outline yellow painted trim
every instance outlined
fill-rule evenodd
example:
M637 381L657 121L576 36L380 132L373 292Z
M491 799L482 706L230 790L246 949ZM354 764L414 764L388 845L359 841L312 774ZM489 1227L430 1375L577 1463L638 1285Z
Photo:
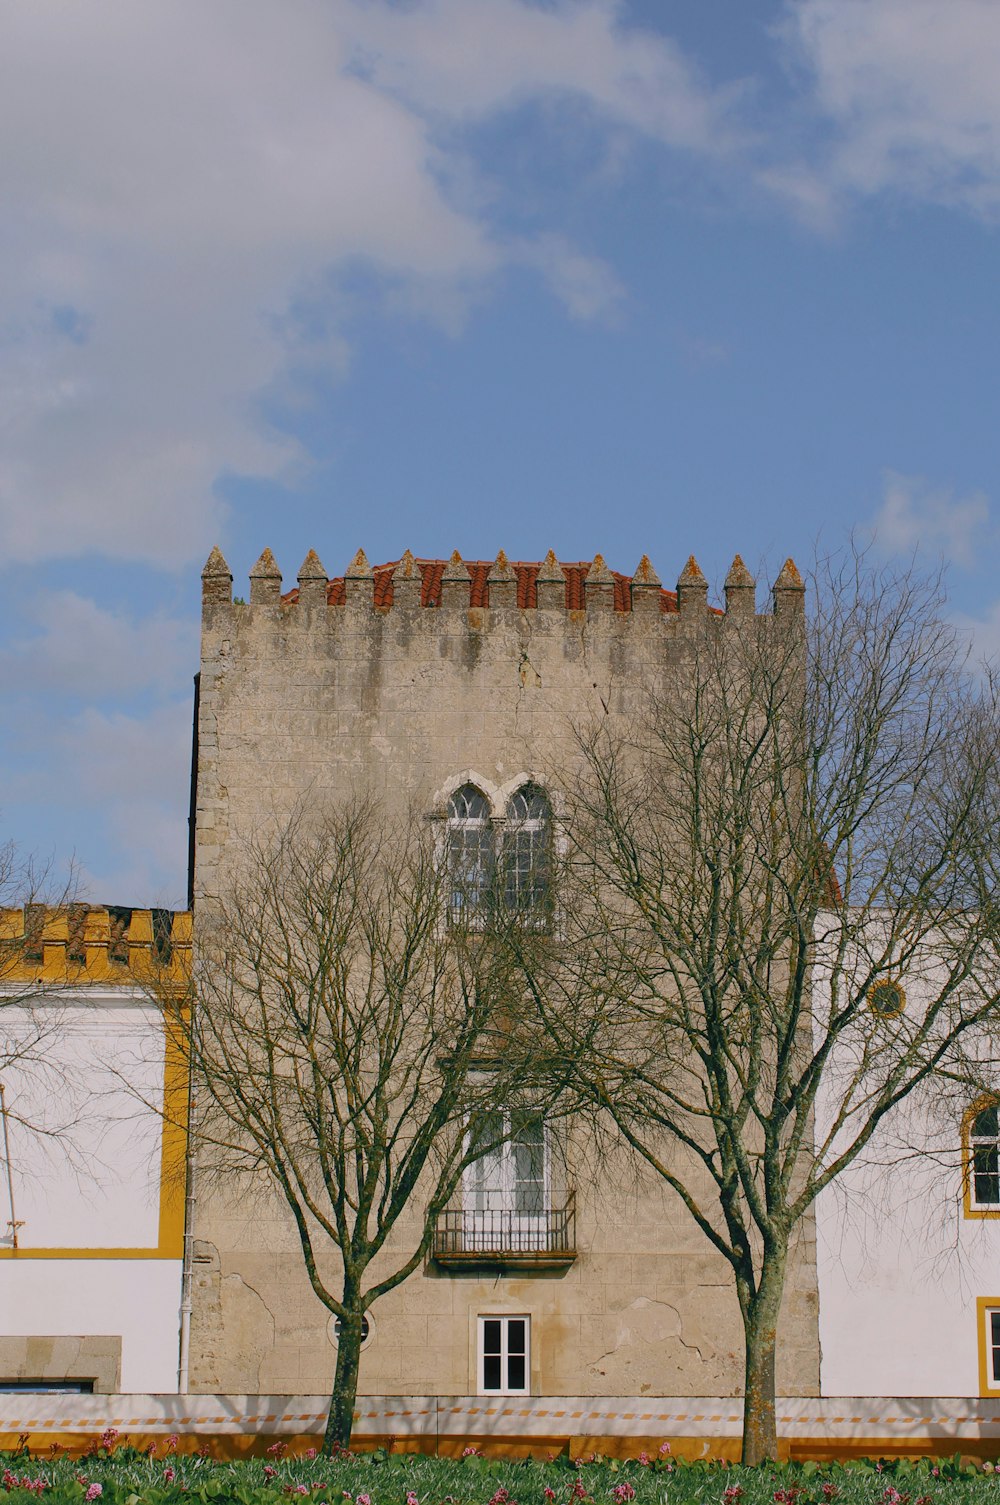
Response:
M967 1109L962 1122L963 1216L969 1220L988 1220L1000 1218L1000 1208L976 1208L972 1206L972 1176L973 1170L970 1131L972 1123L980 1111L987 1107L1000 1104L1000 1100L993 1094L985 1094L980 1097Z
M991 1311L1000 1311L1000 1297L978 1297L977 1302L977 1323L979 1366L979 1398L1000 1398L1000 1381L994 1382L990 1381L986 1321L987 1313Z
M472 1445L491 1458L535 1456L540 1459L557 1453L588 1457L592 1452L619 1459L636 1458L641 1450L654 1456L663 1441L670 1440L672 1458L689 1461L708 1458L739 1462L741 1439L714 1435L673 1437L670 1432L579 1436L562 1433L524 1435L514 1430L509 1435L477 1431L405 1436L388 1433L355 1433L350 1446L356 1454L384 1448L398 1455L420 1454L456 1457ZM180 1437L179 1456L206 1447L210 1457L218 1460L263 1457L276 1439L285 1444L290 1458L301 1457L307 1449L316 1447L322 1434L319 1422L311 1432L293 1432L267 1428L239 1433L214 1431L211 1424L165 1419L152 1427L132 1424L127 1417L95 1418L85 1429L59 1430L55 1417L45 1418L29 1430L29 1445L36 1458L55 1444L71 1457L80 1457L107 1425L121 1425L130 1444L141 1452L153 1443L162 1462L168 1432ZM956 1451L973 1458L996 1459L1000 1450L1000 1439L990 1436L956 1438L916 1428L906 1438L890 1434L841 1437L826 1432L813 1437L778 1438L778 1461L842 1461L857 1458L890 1457L903 1458L952 1457ZM0 1450L15 1451L24 1429L0 1432Z
M156 1246L79 1248L59 1247L0 1249L0 1259L121 1260L180 1260L183 1256L186 1180L186 1149L189 1099L189 1070L181 1032L173 1029L164 1016L164 1074L160 1169L158 1233Z
M164 1083L158 1250L161 1258L182 1258L184 1245L189 1091L189 1066L182 1033L171 1026L166 1015L163 1020L164 1036Z

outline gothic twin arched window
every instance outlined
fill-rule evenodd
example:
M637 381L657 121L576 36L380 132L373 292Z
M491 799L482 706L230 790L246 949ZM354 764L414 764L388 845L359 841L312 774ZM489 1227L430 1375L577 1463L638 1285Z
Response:
M449 911L451 921L482 925L492 904L502 903L508 912L521 914L542 925L548 916L550 883L551 809L543 789L527 782L509 799L503 820L493 820L488 800L472 783L461 786L449 799L447 814L447 852L449 883Z

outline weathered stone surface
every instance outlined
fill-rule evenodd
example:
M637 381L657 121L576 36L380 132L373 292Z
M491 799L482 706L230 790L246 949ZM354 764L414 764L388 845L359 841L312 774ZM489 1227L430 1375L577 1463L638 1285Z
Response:
M204 615L197 788L196 911L224 889L236 840L289 813L305 793L315 801L368 787L398 819L413 809L440 816L456 776L467 770L503 815L504 792L561 768L570 781L579 749L574 734L594 722L630 730L653 692L667 697L681 681L696 634L721 630L726 619L707 609L707 585L693 561L678 581L682 611L660 609L659 581L645 561L630 584L638 609L612 609L614 581L598 564L586 583L586 611L566 609L566 577L553 554L538 572L538 608L518 609L513 571L502 554L488 575L489 609L468 610L467 565L453 557L442 607L420 606L420 575L411 555L404 555L393 576L394 605L376 606L371 566L360 551L347 573L341 604L319 611L275 606L274 574L259 579L261 606L229 606L220 587ZM361 1393L476 1393L476 1315L525 1312L532 1318L532 1389L547 1394L731 1394L742 1384L742 1333L730 1272L661 1184L606 1163L598 1175L587 1160L576 1169L578 1260L565 1272L452 1272L428 1265L375 1306L373 1336L361 1355ZM203 1257L194 1267L190 1381L197 1391L318 1393L330 1385L335 1361L325 1310L308 1285L293 1225L276 1198L247 1207L206 1182L198 1191L195 1231ZM814 1241L802 1238L793 1259L781 1333L779 1388L784 1395L818 1393ZM766 631L781 629L774 618L753 618Z

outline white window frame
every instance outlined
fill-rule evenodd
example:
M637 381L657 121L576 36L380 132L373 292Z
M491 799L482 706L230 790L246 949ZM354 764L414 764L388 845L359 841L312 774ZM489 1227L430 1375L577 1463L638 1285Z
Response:
M524 1313L488 1313L477 1316L477 1393L481 1396L528 1396L531 1392L531 1320L529 1315ZM485 1342L486 1326L487 1322L498 1322L500 1326L500 1346L501 1384L499 1388L487 1388L485 1381ZM519 1388L509 1385L509 1327L512 1322L524 1322L524 1386Z

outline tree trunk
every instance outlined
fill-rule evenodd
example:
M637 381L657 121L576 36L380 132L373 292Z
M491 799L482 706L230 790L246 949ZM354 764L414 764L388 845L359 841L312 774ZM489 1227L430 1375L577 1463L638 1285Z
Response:
M362 1323L364 1314L362 1310L349 1308L347 1314L341 1319L334 1381L322 1451L323 1456L330 1456L339 1448L348 1448L350 1443L359 1372L362 1337Z
M782 1248L765 1253L756 1292L741 1303L745 1333L745 1370L742 1462L748 1465L756 1465L769 1460L777 1461L778 1453L775 1404L775 1365L777 1325L785 1278L787 1249Z

